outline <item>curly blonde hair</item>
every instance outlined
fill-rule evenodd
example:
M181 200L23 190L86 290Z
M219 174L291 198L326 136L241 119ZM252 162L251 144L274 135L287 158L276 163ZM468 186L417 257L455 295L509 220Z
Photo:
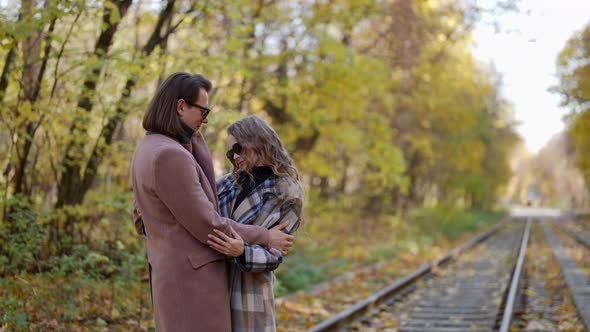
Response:
M249 116L234 123L228 127L227 133L235 138L240 144L251 149L257 156L263 165L268 166L273 170L273 173L282 178L286 178L290 182L296 184L299 192L294 194L297 196L302 196L302 187L300 177L297 168L293 165L293 160L275 130L268 124L257 116ZM248 171L241 171L234 167L234 174Z

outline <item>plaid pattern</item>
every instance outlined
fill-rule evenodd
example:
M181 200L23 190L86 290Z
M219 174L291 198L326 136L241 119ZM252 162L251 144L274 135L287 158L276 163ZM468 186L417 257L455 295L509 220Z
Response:
M262 246L245 244L244 255L231 261L229 266L232 325L232 332L245 332L276 331L273 290L275 281L274 270L279 266L283 258L281 253L277 249ZM288 181L274 176L270 177L252 191L231 214L239 189L234 183L234 178L232 174L228 174L218 180L217 185L220 211L222 216L231 218L243 224L260 225L270 229L277 224L287 222L286 233L292 233L298 228L301 218L302 201L300 197L291 197L289 193L299 192L292 188Z

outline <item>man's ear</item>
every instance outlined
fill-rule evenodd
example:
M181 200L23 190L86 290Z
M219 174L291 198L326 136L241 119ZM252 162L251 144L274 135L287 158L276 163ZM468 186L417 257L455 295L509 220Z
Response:
M181 117L184 115L184 111L185 103L183 99L181 99L177 101L176 110L178 115Z

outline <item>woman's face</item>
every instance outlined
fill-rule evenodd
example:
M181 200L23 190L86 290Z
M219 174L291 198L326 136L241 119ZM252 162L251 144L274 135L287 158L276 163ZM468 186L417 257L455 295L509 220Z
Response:
M191 101L187 101L194 105L191 105L181 100L180 99L177 105L177 110L180 118L183 123L194 130L198 131L203 123L208 123L208 119L205 117L203 117L204 113L203 109L199 108L198 105L208 108L208 93L204 89L200 89L198 95L197 101L193 103Z
M252 149L246 145L241 142L238 142L236 138L230 134L227 139L227 146L229 154L233 156L236 166L237 167L242 170L251 171L254 166L256 166L258 159L256 155ZM234 148L235 143L241 145L241 151L237 152Z

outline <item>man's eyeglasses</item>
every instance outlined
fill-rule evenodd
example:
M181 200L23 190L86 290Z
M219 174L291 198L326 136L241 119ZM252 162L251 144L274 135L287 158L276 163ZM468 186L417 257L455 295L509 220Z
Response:
M240 155L240 154L242 151L242 146L240 143L236 143L234 144L233 144L232 148L226 152L226 156L233 165L236 166L234 158L233 159L234 154Z
M199 108L202 112L202 118L205 119L206 119L208 115L211 111L211 109L207 107L197 104L190 102L187 100L185 100L185 103L191 106Z

